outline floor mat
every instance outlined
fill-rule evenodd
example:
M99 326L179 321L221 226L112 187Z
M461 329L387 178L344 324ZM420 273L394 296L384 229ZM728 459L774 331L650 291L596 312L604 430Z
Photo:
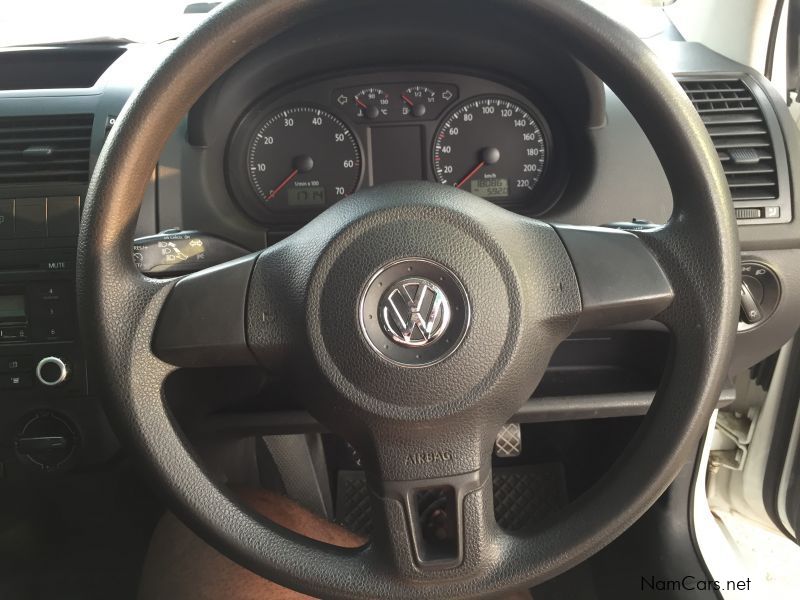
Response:
M547 517L566 504L567 498L563 466L560 462L511 467L494 467L492 477L493 483L495 514L498 524L507 531L517 531ZM372 518L368 489L363 471L349 470L339 470L337 480L335 515L338 522L351 531L368 537L372 528Z
M162 511L161 506L135 471L124 465L113 470L56 475L41 480L36 484L15 485L0 481L0 600L134 600L140 572L152 529Z
M551 515L567 503L567 497L563 465L559 463L547 463L538 465L494 468L493 473L493 489L495 516L500 527L508 531L518 531Z
M363 471L340 470L338 473L335 509L335 518L337 522L354 533L367 537L371 534L372 527L372 517L369 494L365 476Z

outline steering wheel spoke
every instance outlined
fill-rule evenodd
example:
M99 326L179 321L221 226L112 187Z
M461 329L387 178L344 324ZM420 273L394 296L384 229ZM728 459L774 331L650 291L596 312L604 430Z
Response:
M207 367L259 365L270 371L280 371L284 366L292 344L303 335L293 327L289 300L284 295L288 287L285 282L291 275L292 270L287 258L273 247L181 278L175 283L161 310L153 337L153 352L161 359L170 364L181 367Z
M253 254L189 275L177 281L164 302L153 337L153 352L167 363L181 367L240 366L255 364L255 360L247 345L246 332L246 309L247 293L254 264L258 255Z
M437 450L418 440L401 440L396 445L382 443L377 449L378 473L370 469L371 461L366 457L374 520L371 548L384 567L390 563L399 576L410 579L430 580L460 576L486 568L496 554L493 550L498 529L493 514L490 455L479 427L467 428L476 432L474 436L467 434L458 442L457 448L447 441ZM477 468L466 472L455 464L456 454L469 455ZM446 432L431 432L427 438L446 439ZM418 478L396 479L397 473L417 474ZM397 448L395 452L386 452L391 447ZM440 476L428 476L437 472Z
M494 558L493 541L497 528L493 513L491 476L487 473L474 472L443 478L414 481L384 482L383 495L373 495L372 502L375 525L372 546L384 565L387 557L399 575L409 579L443 579L476 571L487 566L487 562Z
M555 227L570 257L580 289L582 306L581 313L576 326L577 330L594 329L657 317L669 307L674 298L674 292L664 269L646 242L647 234L638 235L631 232L601 227L580 227L560 225Z

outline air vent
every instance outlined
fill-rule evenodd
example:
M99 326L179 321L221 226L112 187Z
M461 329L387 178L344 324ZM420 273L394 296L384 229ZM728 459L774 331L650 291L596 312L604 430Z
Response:
M11 185L37 183L87 183L89 175L90 144L93 118L91 114L12 117L0 117L0 185Z
M730 188L731 195L734 201L748 201L771 200L778 198L778 181L775 156L769 132L760 108L750 90L741 80L734 79L718 80L682 80L681 84L700 115L711 137L720 159Z

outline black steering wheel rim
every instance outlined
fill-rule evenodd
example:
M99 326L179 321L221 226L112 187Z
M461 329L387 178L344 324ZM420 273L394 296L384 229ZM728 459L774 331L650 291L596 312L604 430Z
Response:
M161 382L172 369L151 353L152 336L161 308L173 286L141 277L130 258L130 243L144 188L162 146L193 103L223 72L251 50L300 22L370 2L282 1L241 0L221 8L183 40L127 104L98 161L86 201L79 242L78 285L81 314L88 345L98 359L109 394L109 410L119 430L164 490L172 508L206 540L249 569L292 588L326 597L471 597L540 582L589 557L632 524L668 486L701 437L722 386L735 335L738 306L738 242L732 207L717 156L700 119L671 75L662 71L652 53L633 34L577 0L494 0L495 9L556 32L567 48L608 83L636 117L659 156L673 191L675 209L669 225L642 236L644 243L667 271L676 300L658 316L675 335L669 373L635 439L604 479L545 527L524 538L498 535L483 553L497 557L468 577L429 578L419 573L406 577L382 568L380 554L367 549L356 551L335 550L282 529L247 511L217 487L195 460L173 423L162 399Z

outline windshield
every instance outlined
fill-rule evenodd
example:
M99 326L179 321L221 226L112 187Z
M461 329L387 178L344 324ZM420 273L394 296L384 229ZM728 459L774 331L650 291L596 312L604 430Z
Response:
M193 28L203 17L206 10L217 3L199 3L185 0L5 0L0 18L0 46L32 45L82 41L126 40L138 42L158 42L177 37ZM663 27L663 17L659 7L670 2L659 0L588 0L594 5L630 27L641 37L657 35Z
M200 14L183 14L191 0L27 0L13 1L5 0L0 15L0 45L7 46L45 44L79 41L128 40L139 42L157 42L176 37L188 31L206 15Z

